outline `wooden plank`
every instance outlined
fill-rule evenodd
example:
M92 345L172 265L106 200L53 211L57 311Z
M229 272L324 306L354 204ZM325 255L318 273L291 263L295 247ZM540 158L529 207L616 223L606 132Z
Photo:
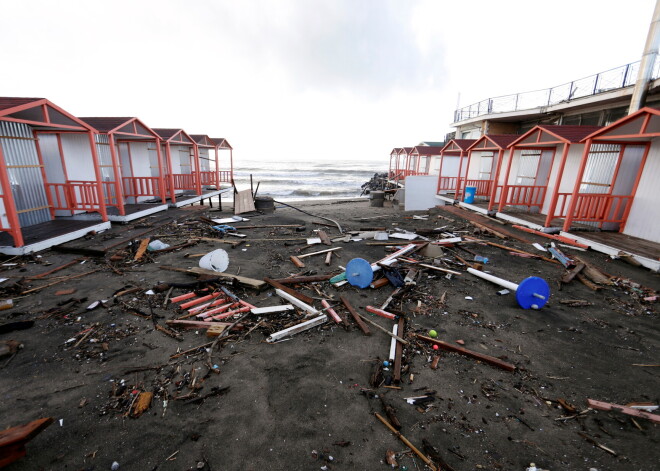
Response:
M508 237L524 243L531 243L529 240L514 233L501 226L496 228L490 224L490 221L484 217L475 213L470 212L470 211L457 208L453 206L445 205L437 208L443 211L449 212L457 216L472 222L475 222L494 232L497 232Z
M352 316L359 327L362 330L363 334L368 336L371 335L370 330L363 320L359 314L350 303L346 297L342 295L340 298L342 302L346 308Z
M342 247L334 247L336 248L322 250L320 251L309 253L301 255L298 255L299 260L300 259L316 255L324 254L325 253L337 251L342 249Z
M327 281L335 275L315 275L313 276L306 276L294 277L275 279L273 280L281 284L300 284L312 282L316 282Z
M598 410L620 412L632 416L649 420L655 423L660 423L660 414L655 414L625 406L589 399L587 401L589 408Z
M567 271L562 275L561 280L562 283L568 283L572 281L585 267L585 263L580 263L577 265L572 269Z
M401 381L401 374L403 343L397 342L395 350L394 367L394 372L393 379L396 384L399 384ZM404 333L405 318L401 316L398 322L398 335L403 338L405 334Z
M27 278L27 280L35 280L43 278L47 276L63 269L67 268L80 262L85 259L83 258L79 258L65 264L52 269L46 272L30 277Z
M544 233L533 229L522 226L517 225L513 225L512 227L535 235L559 241L582 248L587 249L590 247L586 245L579 243L575 240L562 236Z
M310 315L318 315L319 311L312 306L298 299L293 295L280 289L276 289L276 294L284 299L289 302L295 305L301 309L305 311Z
M137 261L141 259L144 255L150 242L150 238L148 237L143 239L142 239L134 257L134 261Z
M234 214L236 215L248 212L256 211L256 210L252 193L250 189L239 191L234 195Z
M26 455L25 444L54 422L54 418L41 418L23 425L10 428L0 432L0 468L1 468Z
M279 290L283 291L305 303L310 304L314 303L314 299L300 292L286 286L270 278L264 278L264 282Z
M242 276L225 273L221 273L196 267L188 269L169 266L161 266L160 269L164 270L180 272L193 275L206 275L211 276L217 279L235 279L239 283L245 286L259 290L266 288L266 283L263 281Z
M323 244L328 246L332 245L332 243L328 236L326 232L322 230L319 230L318 232L318 236L319 236Z
M293 335L308 330L324 323L327 321L327 315L323 314L322 315L296 325L272 334L265 340L270 343L278 340L285 337Z
M259 315L275 313L283 312L293 310L294 308L290 303L285 305L272 306L266 307L252 308L251 311L252 314Z
M513 371L516 369L515 365L509 363L494 357L469 350L462 347L459 347L446 342L428 337L416 333L416 338L438 345L439 348L457 353L479 360L508 371Z

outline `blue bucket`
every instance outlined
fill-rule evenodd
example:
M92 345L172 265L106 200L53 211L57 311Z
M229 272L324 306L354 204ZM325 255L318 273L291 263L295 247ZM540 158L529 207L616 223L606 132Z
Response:
M465 190L464 202L469 204L474 203L474 200L477 188L473 186L467 186L466 185Z

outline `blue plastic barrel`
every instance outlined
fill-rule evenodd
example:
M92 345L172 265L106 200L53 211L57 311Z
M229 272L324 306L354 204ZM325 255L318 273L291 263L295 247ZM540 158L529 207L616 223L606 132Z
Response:
M474 203L474 200L477 188L473 186L467 186L466 185L465 190L464 202L469 204Z

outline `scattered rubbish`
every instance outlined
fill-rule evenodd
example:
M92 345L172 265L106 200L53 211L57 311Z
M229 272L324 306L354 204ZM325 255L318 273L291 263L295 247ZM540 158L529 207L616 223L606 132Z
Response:
M272 343L277 341L285 337L291 336L296 334L310 329L320 325L327 321L327 315L323 314L322 315L283 330L272 334L266 339L267 342Z
M10 355L15 355L18 351L24 347L22 343L14 340L9 340L5 341L0 341L0 359Z
M336 251L341 250L341 247L335 247L337 248L328 249L297 256L290 256L291 261L299 268L304 268L305 264L301 260L308 257L327 253Z
M511 291L508 289L503 289L497 292L497 294L501 296L505 295L510 294Z
M519 285L472 268L468 268L467 271L472 274L483 279L490 281L512 291L516 291L516 299L519 305L524 309L541 309L547 302L550 295L550 290L546 281L538 277L529 277L522 281Z
M513 371L516 369L515 365L506 362L497 358L471 351L462 347L458 347L443 341L424 336L416 333L416 338L438 345L439 348L458 353L480 360L508 371Z
M387 241L389 237L388 236L387 232L375 232L374 236L374 240L379 241Z
M77 290L74 288L69 289L59 290L54 293L55 296L69 295L75 293Z
M111 466L111 471L116 471L121 468L118 462L114 461Z
M220 225L225 224L239 222L245 222L249 221L249 219L241 217L242 216L232 216L232 217L217 219L212 219L213 222Z
M375 412L375 415L384 425L419 457L432 471L437 471L437 469L433 462L425 455L420 451L407 439L398 431L384 418L379 414Z
M433 338L437 338L438 336L438 334L436 330L430 330L428 333L429 337Z
M390 320L395 320L399 317L398 316L394 314L381 309L376 308L372 306L366 306L365 309L368 312Z
M475 255L474 257L474 261L480 262L486 264L488 263L489 259L489 258L481 256L482 255Z
M215 272L223 272L227 270L229 263L229 259L228 254L225 250L221 249L217 249L208 253L201 258L199 262L199 267L207 270L211 270Z
M538 243L533 243L535 244L532 244L537 250L545 252L547 251L545 247Z
M148 251L155 251L162 250L166 249L170 247L170 245L159 240L156 240L149 242L147 248Z
M413 240L419 237L417 234L411 233L405 233L397 232L399 233L394 233L389 235L390 238L399 239L409 240Z

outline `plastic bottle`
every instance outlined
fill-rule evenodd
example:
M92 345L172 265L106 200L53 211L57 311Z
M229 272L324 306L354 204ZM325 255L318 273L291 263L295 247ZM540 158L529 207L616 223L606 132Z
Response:
M484 263L484 264L488 263L489 258L478 255L475 255L474 258L475 261Z
M151 251L162 250L170 247L170 245L162 242L163 241L157 240L153 240L155 241L150 242L148 246L148 250Z
M530 465L527 469L526 467L526 471L536 471L538 470L534 463L530 463Z

